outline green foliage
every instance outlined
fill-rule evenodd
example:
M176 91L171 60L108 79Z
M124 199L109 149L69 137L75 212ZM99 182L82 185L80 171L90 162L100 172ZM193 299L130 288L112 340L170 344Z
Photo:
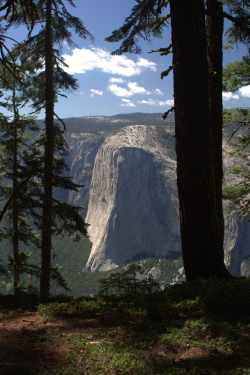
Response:
M55 333L54 322L50 333L57 336L58 343L67 349L68 355L67 366L61 366L56 369L51 370L50 374L70 374L75 365L75 373L83 373L87 367L89 375L104 374L137 375L141 374L146 375L205 375L209 374L220 375L239 375L248 374L250 370L249 354L250 334L250 279L238 279L224 280L210 279L170 286L162 295L151 295L152 309L161 310L161 318L146 314L145 300L138 298L134 302L134 306L127 301L120 305L125 296L119 299L115 296L87 298L57 302L39 306L39 313L45 320L52 319L65 319L59 323L60 329L65 326L65 332ZM109 303L112 298L114 303ZM118 315L117 310L121 309Z
M132 7L131 13L126 19L123 26L113 32L106 40L109 42L117 42L122 41L121 46L114 52L117 54L121 54L125 52L130 52L137 53L141 51L137 43L137 38L141 38L148 40L152 35L157 36L161 35L162 31L166 25L168 25L170 16L168 7L169 5L169 1L161 0L138 0L133 8Z
M99 295L106 297L106 302L115 312L118 308L118 314L121 315L125 314L131 317L131 319L144 319L148 317L153 320L162 320L162 314L165 314L169 307L165 300L161 300L161 296L162 294L159 282L153 279L151 275L145 277L145 271L141 264L131 264L125 269L112 272L111 274L101 281L101 285Z
M33 3L29 1L30 9L26 14L25 20L23 13L26 8L24 2L16 0L11 0L0 6L0 11L5 12L5 21L7 26L24 21L29 25L29 32L26 40L16 44L14 49L7 56L11 66L2 66L0 73L2 85L6 96L11 93L16 102L11 104L5 99L1 106L13 113L14 125L17 123L16 118L18 114L18 110L28 104L33 106L35 113L41 112L46 105L46 92L45 88L46 76L44 64L48 42L46 38L46 2L38 0ZM24 151L18 149L18 159L22 168L22 174L17 182L22 188L28 172L31 189L22 189L22 200L19 205L22 209L22 216L19 214L19 235L18 240L26 245L32 245L39 248L41 244L40 238L37 234L33 235L34 230L42 231L42 212L44 204L44 172L46 161L47 134L43 125L39 126L39 132L35 137L32 126L36 123L32 122L28 133L29 137ZM77 191L79 187L72 181L71 177L67 176L66 159L68 150L64 137L64 122L57 117L58 121L53 124L49 137L53 145L53 183L53 200L52 204L53 210L52 224L51 233L57 235L63 233L79 239L81 234L86 234L86 228L83 218L83 212L81 207L74 207L61 199L62 192ZM71 14L65 5L66 1L52 1L52 22L53 46L51 50L53 67L54 102L68 90L73 90L77 88L77 81L64 70L66 66L61 56L63 41L72 44L72 32L83 38L88 38L90 34L78 17ZM66 290L67 286L58 268L52 267L51 278ZM11 260L12 269L16 270L18 255ZM22 273L24 269L29 270L33 276L34 270L30 265L22 266ZM12 232L8 226L7 233L2 233L5 238ZM5 190L6 177L4 176L2 185ZM40 25L34 29L33 21ZM74 7L74 1L70 0L69 4ZM25 155L25 159L20 157L21 152ZM7 126L9 133L12 127ZM29 165L28 171L23 169ZM9 196L12 191L8 188ZM40 267L35 270L40 272Z
M52 295L59 295L62 293L66 293L75 297L85 295L96 294L99 288L98 280L104 277L104 273L100 272L90 273L92 272L83 272L83 266L87 261L90 251L90 243L86 238L82 238L78 241L74 241L74 237L65 236L63 237L55 235L53 239L53 256L52 267L57 269L65 281L70 290L66 290L59 285L56 279L51 280L51 289ZM36 294L39 287L40 267L39 268L40 258L39 250L36 246L30 245L29 248L25 247L26 262L21 266L24 267L24 272L22 275L21 285L22 289L28 292L33 289ZM5 240L0 242L0 253L2 254L1 259L3 268L6 272L3 274L0 273L0 294L10 294L13 292L12 283L12 271L9 267L9 262L10 242Z
M0 4L0 14L1 18L0 35L0 59L2 67L5 67L14 77L16 74L15 67L12 60L9 58L10 44L14 42L16 44L17 42L11 36L7 35L7 32L10 27L17 24L25 24L30 33L33 28L35 23L38 18L38 14L37 7L34 0L2 0Z
M91 367L93 371L97 374L109 374L118 372L127 375L131 374L138 375L147 375L147 369L146 364L144 360L142 352L134 350L133 349L121 344L119 345L115 345L105 342L101 342L94 345L86 345L87 355L87 366Z
M25 81L27 73L27 65L21 66L17 56L9 52L12 63L12 68L15 73L14 77L4 64L1 66L0 73L1 77L0 88L2 91L0 106L9 112L7 116L1 116L0 127L0 134L2 142L0 151L1 189L0 193L2 202L1 225L1 235L2 239L10 239L13 244L12 255L9 255L9 271L13 273L15 293L23 289L22 278L23 274L33 275L37 275L39 267L27 263L28 256L26 247L34 245L38 246L38 238L36 229L34 223L34 216L32 211L34 198L33 192L36 186L37 169L36 156L37 152L31 139L36 139L38 131L38 127L32 117L21 115L22 108L29 102L22 89L21 79Z
M1 3L0 10L9 27L14 23L15 24L24 23L29 28L34 26L34 22L38 19L38 10L37 6L36 1L32 0L3 0Z
M250 110L245 108L238 108L234 109L224 109L223 118L224 116L224 125L231 124L231 123L240 124L248 124L250 121Z
M226 34L227 38L227 47L231 47L235 45L235 43L243 43L249 46L250 38L250 25L249 0L223 0L225 7L224 14L226 19L230 20L230 25L228 29Z
M80 318L78 319L94 318L99 313L103 311L104 301L100 298L82 297L82 298L71 300L69 297L69 301L61 302L57 302L44 305L38 305L38 313L45 319L61 319Z
M250 57L243 57L243 59L229 64L224 68L223 76L224 80L224 90L229 91L235 91L240 88L240 87L245 86L250 84Z
M84 39L92 37L84 25L78 17L74 16L68 11L64 1L58 0L52 2L52 20L53 46L53 75L54 81L53 83L55 95L55 103L59 96L65 96L65 91L77 89L78 85L76 79L65 71L66 65L62 56L61 57L63 43L67 42L69 45L73 45L72 34L74 33ZM37 5L39 12L40 23L41 27L28 36L27 40L21 43L17 48L22 63L30 64L34 68L36 67L37 74L36 79L31 81L29 86L26 88L30 93L33 99L33 104L36 111L42 110L45 106L45 74L44 65L46 40L45 29L46 9L45 2L41 0L37 0ZM74 7L74 1L69 1L70 5Z
M249 169L248 165L244 163L245 158L247 157L248 149L250 138L249 136L242 136L239 143L236 148L235 153L237 156L242 158L242 165L235 165L228 171L231 175L236 176L238 181L231 184L226 184L223 189L223 194L224 198L233 202L235 207L239 212L243 216L249 216L250 208L250 178Z
M230 137L230 141L234 141L235 136L240 132L241 132L237 139L237 143L235 142L232 144L234 145L233 154L238 158L242 160L241 165L237 164L230 168L227 172L234 176L237 176L237 181L231 184L227 183L223 189L223 195L225 199L230 200L235 204L237 209L241 215L245 216L249 216L250 208L250 177L249 168L245 160L247 160L249 152L250 138L249 134L250 114L249 109L238 108L236 109L224 110L224 125L231 124L236 124L237 126L233 132Z
M129 52L136 53L140 53L141 49L137 41L141 38L145 40L149 40L153 37L161 37L165 28L170 25L170 17L169 0L137 0L136 3L132 9L130 15L125 20L124 24L118 29L113 31L111 35L105 39L109 42L121 42L120 47L113 52L113 53L118 55ZM169 56L172 52L172 43L166 47L151 51L159 53L162 56ZM161 73L161 79L163 79L169 75L173 71L173 66L171 65ZM165 120L169 113L165 113L163 117Z
M207 280L202 280L194 282L190 282L179 285L176 285L166 290L167 296L172 303L178 303L179 308L181 308L181 304L188 300L197 300L194 304L194 309L197 306L202 309L208 314L219 319L236 319L239 317L248 317L250 314L250 284L249 279L231 279L227 280L219 279L211 279Z
M249 187L243 183L239 183L239 184L232 185L228 185L223 188L223 195L224 199L235 201L237 201L243 197L249 191Z
M124 269L115 271L109 276L101 281L100 295L105 295L130 296L145 295L155 293L160 291L159 283L154 280L151 275L145 278L144 271L143 267L138 264L133 264Z

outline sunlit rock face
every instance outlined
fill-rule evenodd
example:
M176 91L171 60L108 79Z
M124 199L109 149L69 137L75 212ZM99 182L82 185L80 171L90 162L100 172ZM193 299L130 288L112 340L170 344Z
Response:
M74 119L68 123L68 141L70 153L68 163L69 169L74 181L82 186L79 191L68 194L67 201L78 206L84 206L87 212L86 221L90 224L89 233L92 244L92 250L88 263L88 270L106 270L133 260L151 258L161 258L172 259L180 254L180 242L179 227L177 211L177 193L175 171L176 165L174 129L173 123L162 122L160 115L134 114L109 117L97 117ZM249 219L240 217L234 205L225 200L224 204L225 226L225 261L230 271L237 275L250 275L250 224ZM230 172L234 165L250 165L250 151L247 157L241 159L235 151L235 145L239 144L240 138L245 135L244 127L238 131L238 125L225 126L224 133L224 184L237 184L240 177Z
M135 260L146 258L174 258L180 255L180 241L177 208L176 180L175 173L176 167L174 149L174 138L172 132L166 129L147 126L131 126L107 138L99 150L95 161L90 192L90 196L86 221L89 225L89 234L93 247L86 267L91 270L103 270Z

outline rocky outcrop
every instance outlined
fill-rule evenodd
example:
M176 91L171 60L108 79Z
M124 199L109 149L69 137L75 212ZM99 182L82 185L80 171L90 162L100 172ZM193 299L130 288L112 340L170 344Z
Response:
M73 178L74 182L80 186L79 191L71 191L67 193L67 197L63 198L73 205L83 207L85 214L87 210L89 197L89 193L92 176L92 173L97 152L104 140L103 134L99 132L82 132L80 133L74 133L68 134L67 141L69 149L68 162L67 160L68 167L69 165L70 174Z
M87 220L90 224L89 232L93 245L88 264L88 269L107 269L131 260L149 258L174 258L180 254L180 241L177 211L177 194L175 182L175 164L174 139L172 122L168 123L162 121L160 114L133 114L107 117L90 117L67 120L67 139L70 152L68 162L70 173L74 179L81 187L79 192L74 192L62 197L71 203L80 206L84 206L86 212L88 206ZM224 204L225 222L225 256L226 264L234 274L247 275L250 271L250 248L249 243L250 223L247 218L240 218L236 208L231 202L226 200ZM246 128L240 128L237 124L224 128L224 145L225 185L237 184L240 180L240 176L231 171L243 163L250 168L250 153L246 152L244 158L239 158L235 152L235 147L245 134Z
M89 225L89 236L93 245L87 266L91 270L103 270L135 260L146 258L177 258L180 254L180 239L179 234L175 171L176 167L174 148L174 139L173 132L164 128L145 126L131 126L107 138L99 150L95 162L91 186L89 203L86 221Z
M89 233L92 244L92 250L87 265L88 270L106 270L130 261L151 258L159 258L172 259L180 256L180 243L175 167L174 134L170 127L130 126L112 135L107 137L97 154L94 167L86 222L90 224ZM224 207L225 217L225 261L232 273L236 275L248 273L247 266L250 255L250 221L246 218L241 218L234 206L229 201L225 201ZM241 162L233 152L233 146L229 141L234 128L227 128L224 141L225 177L226 182L237 182L237 178L228 172L236 164Z

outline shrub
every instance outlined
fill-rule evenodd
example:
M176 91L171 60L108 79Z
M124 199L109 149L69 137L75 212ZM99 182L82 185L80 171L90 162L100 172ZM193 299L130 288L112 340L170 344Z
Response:
M146 277L145 276L142 266L136 264L132 264L125 269L113 272L109 277L104 279L100 281L101 285L100 291L100 295L106 295L127 296L150 295L154 293L158 293L160 290L160 286L158 282L154 280L152 276L150 275Z
M185 300L192 300L196 302L204 312L211 314L219 318L236 319L240 317L250 317L250 280L241 278L230 279L228 280L212 278L208 280L199 280L191 282L188 282L170 287L166 292L166 297L170 302L182 305Z

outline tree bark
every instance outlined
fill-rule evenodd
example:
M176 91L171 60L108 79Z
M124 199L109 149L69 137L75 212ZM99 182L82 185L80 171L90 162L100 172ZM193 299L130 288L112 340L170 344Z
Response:
M191 2L179 0L170 0L171 15L173 53L175 106L177 167L177 180L180 209L180 223L184 266L187 280L212 277L212 276L223 277L227 274L221 254L221 239L218 241L217 213L215 204L217 192L215 188L213 167L212 143L210 119L208 76L207 45L204 2L200 0L195 0Z
M53 185L53 164L54 142L54 102L55 96L54 92L53 75L54 64L53 53L53 42L52 19L52 0L46 0L46 16L45 39L45 73L46 77L45 90L45 126L46 130L45 139L45 153L44 176L44 194L42 220L42 243L41 266L40 289L40 297L43 302L47 301L49 297L50 287L51 250L52 246L52 207Z
M12 187L13 191L12 210L12 223L13 231L12 235L13 257L13 282L14 296L18 297L20 285L20 269L19 248L19 239L18 216L18 193L17 189L18 183L18 175L17 177L18 169L18 162L17 158L18 150L18 132L17 134L18 118L19 118L16 103L16 93L14 87L13 91L12 100L14 117L13 122L13 166L12 170L13 176Z
M222 195L223 173L223 150L222 146L223 140L223 102L222 98L223 84L223 42L224 24L223 7L222 3L216 0L207 0L207 29L208 51L209 84L209 94L210 120L212 143L211 149L213 150L213 160L214 186L216 190L215 195L215 216L217 228L217 248L222 261L224 261L224 225L223 204Z

